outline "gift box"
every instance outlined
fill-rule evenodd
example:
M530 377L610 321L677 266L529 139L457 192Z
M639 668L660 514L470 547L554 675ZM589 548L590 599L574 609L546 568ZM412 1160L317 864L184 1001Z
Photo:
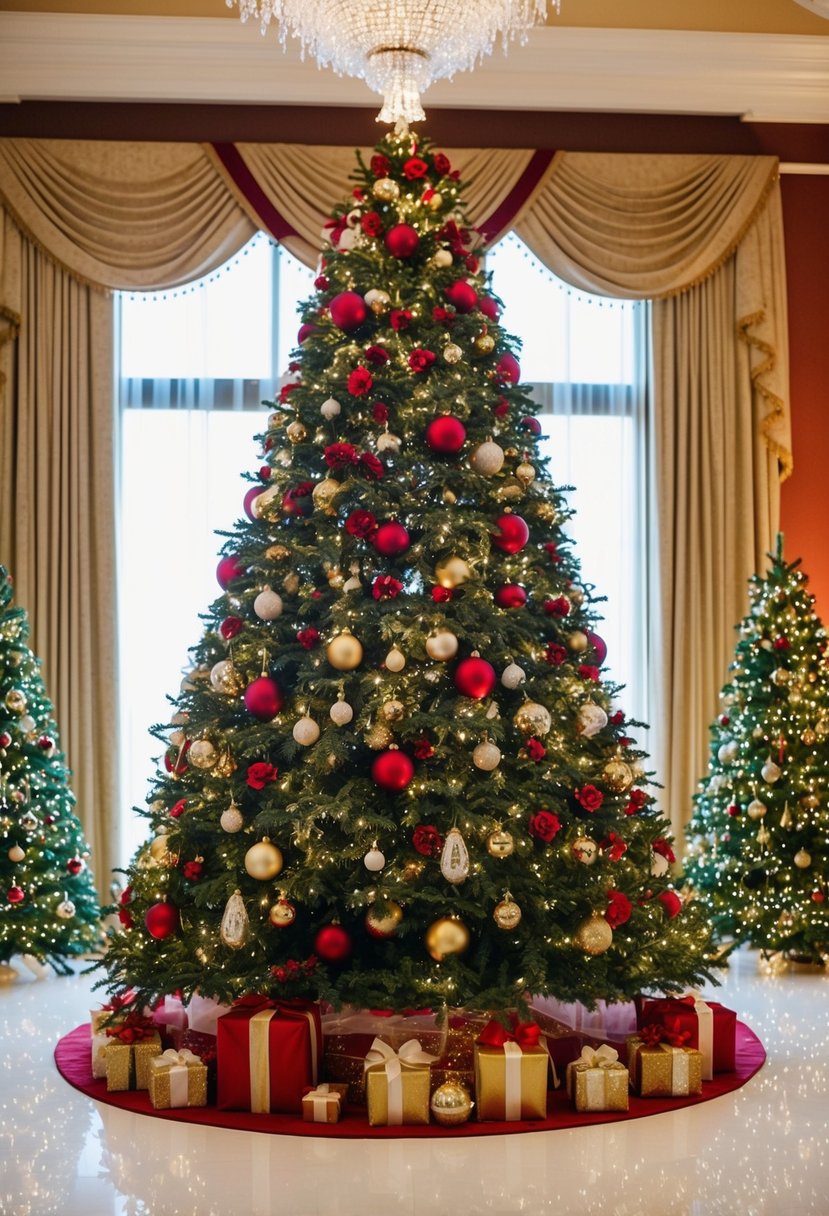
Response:
M628 1065L632 1088L642 1097L677 1097L700 1094L702 1090L702 1054L698 1049L676 1046L663 1041L650 1044L638 1036L632 1036L628 1041Z
M541 1044L539 1027L534 1023L516 1023L510 1033L498 1022L490 1021L476 1042L474 1059L475 1085L479 1121L509 1121L545 1119L547 1104L547 1081L550 1059L546 1046Z
M629 1107L629 1071L618 1059L618 1051L606 1044L597 1049L585 1046L579 1060L568 1063L566 1074L566 1087L568 1095L577 1111L627 1111Z
M375 1039L365 1059L366 1091L369 1125L429 1124L430 1068L436 1057L423 1051L418 1040L410 1040L402 1045L398 1053L381 1039Z
M178 1051L169 1049L150 1060L149 1075L149 1095L152 1106L156 1109L205 1106L207 1102L207 1067L195 1054L187 1050Z
M735 1067L736 1025L736 1013L716 1001L706 1001L692 994L681 998L666 998L643 1001L639 1019L639 1029L652 1025L662 1026L673 1034L681 1033L686 1036L683 1045L699 1049L703 1056L703 1080L710 1080L715 1073L733 1071Z
M304 1089L317 1084L319 1060L322 1039L319 1006L312 1002L283 1002L261 997L249 997L241 1000L228 1012L217 1018L217 1103L220 1109L240 1109L260 1113L275 1111L299 1114Z
M303 1122L335 1123L339 1121L347 1093L347 1084L321 1083L314 1088L306 1090L302 1098L302 1112Z
M116 1027L104 1052L107 1086L108 1091L115 1092L133 1089L140 1090L149 1088L149 1078L150 1060L161 1053L161 1041L158 1031L125 1026ZM141 1037L123 1038L119 1034L128 1034Z
M326 1079L348 1085L348 1103L366 1106L365 1059L376 1037L397 1051L408 1040L416 1038L422 1049L437 1057L430 1075L432 1090L447 1080L456 1080L471 1087L474 1081L473 1064L474 1039L487 1020L483 1016L458 1013L442 1018L428 1010L407 1014L397 1014L385 1011L346 1008L340 1012L322 1015L324 1061L320 1072Z

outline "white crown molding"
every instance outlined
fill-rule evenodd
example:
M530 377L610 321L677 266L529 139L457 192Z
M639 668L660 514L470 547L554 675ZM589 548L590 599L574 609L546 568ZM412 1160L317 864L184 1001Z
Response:
M507 56L497 52L475 71L434 85L425 96L426 107L455 108L610 111L738 116L750 120L829 123L829 37L677 31L591 29L548 26L532 31L527 46L512 46ZM362 82L336 76L300 59L295 43L284 54L273 34L263 38L254 24L218 19L0 12L0 101L58 100L371 106L376 99Z

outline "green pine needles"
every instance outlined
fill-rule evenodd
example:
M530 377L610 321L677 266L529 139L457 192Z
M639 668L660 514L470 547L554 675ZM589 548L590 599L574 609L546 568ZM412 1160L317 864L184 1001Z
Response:
M141 1001L179 988L230 999L254 992L322 997L338 1006L515 1008L532 992L585 1001L628 998L644 989L676 991L705 977L708 929L700 904L683 905L671 879L670 831L649 792L642 754L605 678L593 588L584 582L565 525L571 512L548 476L531 399L520 383L517 345L500 324L502 305L481 268L482 241L466 220L457 173L427 139L408 135L385 138L367 165L359 161L353 196L334 210L313 296L302 306L298 348L264 435L264 466L246 494L247 517L228 534L218 574L223 591L208 613L192 671L164 729L165 761L148 798L153 837L134 859L106 960L110 988L134 987Z

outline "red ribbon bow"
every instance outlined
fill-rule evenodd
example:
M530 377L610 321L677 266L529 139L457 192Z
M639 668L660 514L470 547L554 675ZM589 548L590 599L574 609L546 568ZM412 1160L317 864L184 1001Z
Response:
M540 1027L534 1022L520 1022L514 1015L511 1019L512 1031L507 1030L498 1020L491 1019L484 1028L477 1041L486 1046L501 1047L507 1042L515 1042L523 1049L527 1047L533 1047L538 1045L540 1034Z
M131 1044L152 1038L155 1033L155 1029L150 1019L138 1013L130 1013L117 1024L106 1027L105 1032L108 1036L118 1039L121 1043Z
M690 1033L686 1030L681 1029L681 1025L678 1018L667 1018L664 1024L653 1022L643 1027L639 1032L639 1037L646 1046L655 1046L664 1041L675 1047L683 1047L690 1037Z

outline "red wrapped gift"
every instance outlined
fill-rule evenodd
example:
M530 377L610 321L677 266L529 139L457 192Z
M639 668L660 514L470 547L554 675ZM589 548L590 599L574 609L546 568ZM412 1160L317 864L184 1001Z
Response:
M220 1109L240 1109L260 1113L276 1111L299 1115L304 1091L317 1083L319 1058L322 1042L319 1006L312 1002L286 1002L253 995L238 1001L230 1011L219 1017L217 1024L217 1104Z
M703 1056L703 1080L710 1080L714 1073L733 1071L735 1067L736 1013L716 1001L706 1001L694 995L688 995L681 998L665 998L643 1001L639 1020L639 1028L655 1024L661 1026L675 1037L682 1036L682 1046L699 1049Z

